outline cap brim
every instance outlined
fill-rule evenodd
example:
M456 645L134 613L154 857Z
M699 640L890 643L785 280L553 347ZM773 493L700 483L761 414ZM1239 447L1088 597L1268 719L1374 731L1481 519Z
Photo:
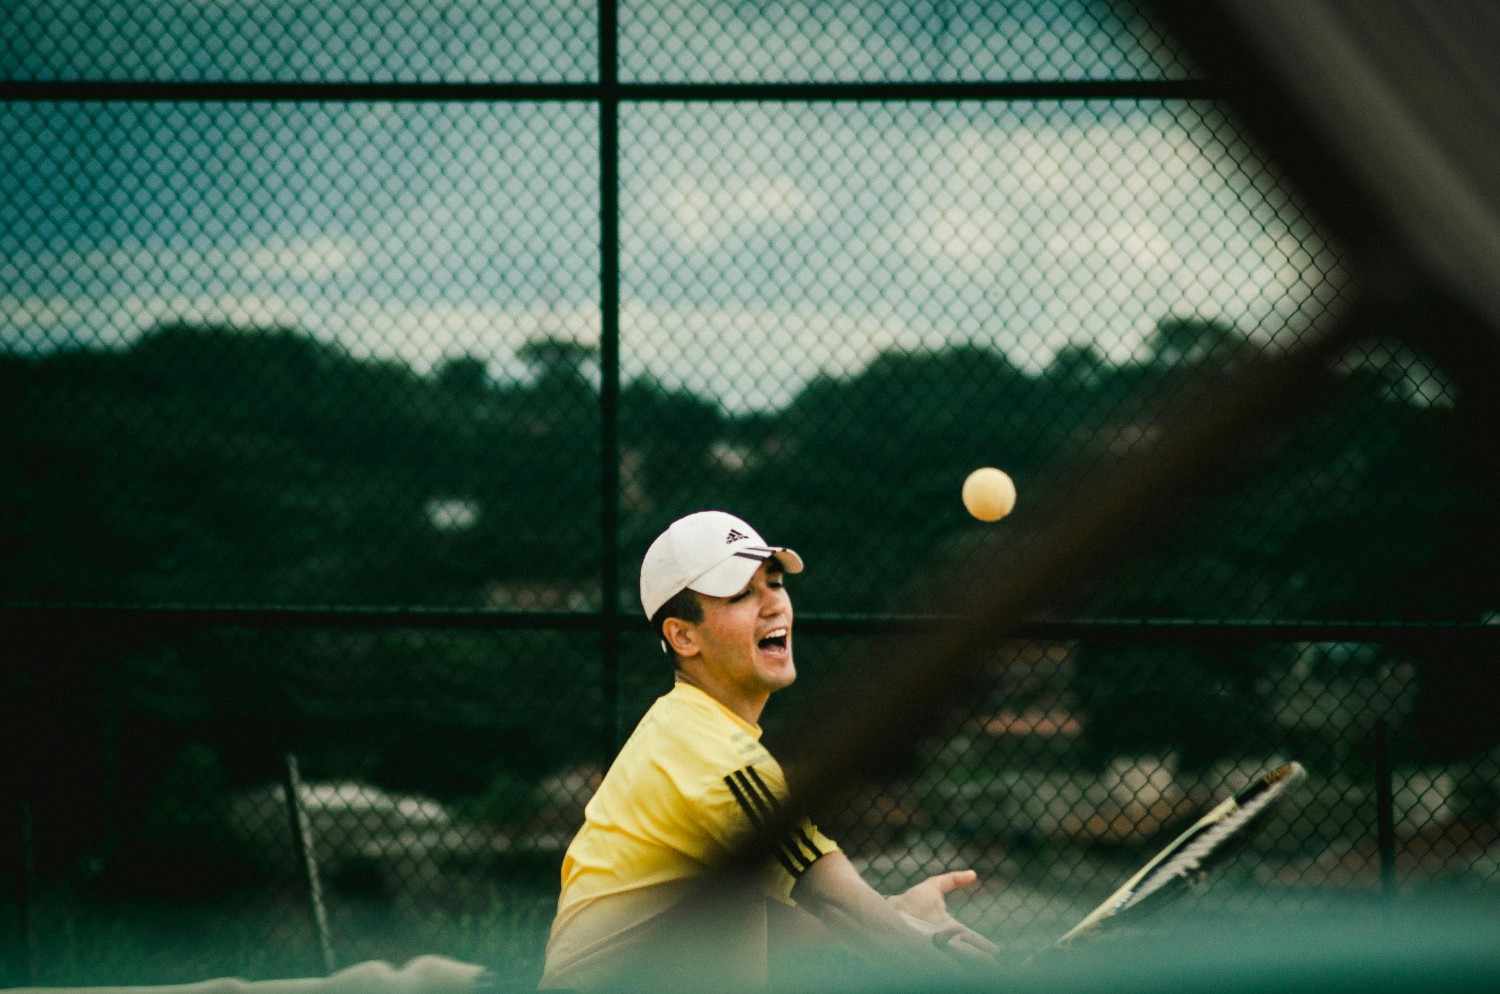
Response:
M708 596L725 597L738 593L745 588L761 565L774 556L787 573L795 574L804 571L804 562L795 551L782 547L771 547L766 549L746 550L736 552L689 583L688 588Z

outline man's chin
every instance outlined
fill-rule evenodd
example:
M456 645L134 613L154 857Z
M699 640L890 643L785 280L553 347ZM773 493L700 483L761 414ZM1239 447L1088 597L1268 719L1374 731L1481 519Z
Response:
M766 673L766 681L774 691L786 688L794 683L797 675L795 665L790 658L778 664Z

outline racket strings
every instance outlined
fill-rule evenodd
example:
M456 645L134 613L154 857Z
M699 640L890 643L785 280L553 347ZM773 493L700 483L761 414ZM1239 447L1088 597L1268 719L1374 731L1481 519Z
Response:
M1182 851L1165 861L1117 905L1116 912L1125 910L1143 901L1175 879L1197 877L1201 883L1206 874L1206 861L1226 842L1251 823L1291 785L1306 774L1300 764L1290 763L1267 775L1257 791L1223 818L1213 823L1183 846Z

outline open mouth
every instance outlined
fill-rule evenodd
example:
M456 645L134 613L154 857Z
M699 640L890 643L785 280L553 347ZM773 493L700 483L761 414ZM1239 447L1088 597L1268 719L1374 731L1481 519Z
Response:
M758 640L757 646L763 651L776 652L785 652L788 646L789 632L785 627L774 630Z

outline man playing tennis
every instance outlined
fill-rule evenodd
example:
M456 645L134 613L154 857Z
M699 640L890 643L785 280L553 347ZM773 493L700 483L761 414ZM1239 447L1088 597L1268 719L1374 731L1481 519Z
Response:
M805 819L781 840L751 894L734 891L704 928L704 902L686 900L707 872L777 816L788 792L782 767L760 743L759 718L771 694L796 680L792 649L793 612L783 576L803 571L803 560L791 549L768 546L747 523L722 511L705 511L677 520L652 544L642 564L641 604L675 663L675 686L648 709L586 808L585 822L565 854L558 908L548 943L541 987L586 990L636 987L729 990L766 985L769 969L768 902L775 902L808 929L875 957L943 971L965 961L990 962L995 947L948 915L944 896L978 880L971 869L936 875L896 896L884 898L867 884L836 845ZM398 969L376 961L359 964L329 976L248 983L231 977L176 986L74 989L77 994L480 994L497 988L498 978L478 965L425 955Z
M759 719L771 694L792 684L797 674L793 659L793 610L783 577L803 571L803 561L792 549L770 546L745 521L721 511L704 511L676 520L649 546L640 571L641 605L675 664L675 686L649 709L619 753L586 809L585 821L563 858L561 894L546 953L542 988L606 989L651 978L653 985L739 987L765 985L769 965L767 901L800 909L793 914L857 950L940 966L990 958L994 946L949 916L944 895L977 880L970 870L942 873L888 900L869 886L837 846L806 819L780 839L753 892L720 903L706 949L688 936L702 936L701 904L685 900L709 868L724 861L762 825L774 822L788 794L783 769L760 742Z

